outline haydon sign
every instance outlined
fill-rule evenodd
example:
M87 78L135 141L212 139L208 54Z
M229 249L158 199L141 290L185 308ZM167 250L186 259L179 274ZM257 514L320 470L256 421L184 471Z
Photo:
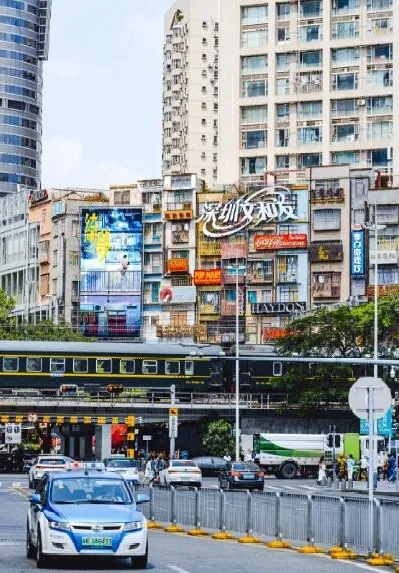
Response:
M296 204L291 190L283 186L270 186L232 199L225 203L205 203L197 223L203 222L203 235L212 238L220 238L227 237L240 232L249 227L255 228L259 225L273 222L278 223L299 219L296 210Z

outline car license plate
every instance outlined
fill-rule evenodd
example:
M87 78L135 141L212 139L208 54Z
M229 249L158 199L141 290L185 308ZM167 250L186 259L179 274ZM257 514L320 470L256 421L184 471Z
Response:
M254 479L255 475L254 477L254 474L246 473L248 474L243 474L243 478L246 479Z
M112 538L106 537L83 537L82 540L82 546L85 547L112 547Z

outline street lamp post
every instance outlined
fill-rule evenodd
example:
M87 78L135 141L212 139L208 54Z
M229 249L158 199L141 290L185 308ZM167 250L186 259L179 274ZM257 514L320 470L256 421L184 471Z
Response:
M246 267L237 264L236 266L228 267L228 270L235 270L236 274L236 306L235 337L235 345L236 349L235 362L235 460L240 462L240 431L239 408L239 336L239 272L242 271L245 273Z

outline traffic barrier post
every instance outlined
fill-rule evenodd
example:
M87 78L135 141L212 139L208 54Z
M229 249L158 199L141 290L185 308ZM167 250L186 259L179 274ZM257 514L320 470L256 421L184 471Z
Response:
M252 521L252 504L253 498L250 492L247 490L246 511L246 535L238 539L238 543L260 543L261 539L253 536Z
M176 490L172 485L170 488L170 509L171 521L170 525L165 527L164 530L166 532L170 532L172 533L185 531L182 527L177 525L176 516Z

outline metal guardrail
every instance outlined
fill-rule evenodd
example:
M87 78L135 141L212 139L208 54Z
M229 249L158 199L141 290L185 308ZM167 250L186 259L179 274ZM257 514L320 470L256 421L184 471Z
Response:
M241 535L257 536L266 540L272 538L303 544L318 545L327 548L338 546L348 547L360 553L366 553L371 549L381 553L389 553L399 557L399 501L374 499L374 518L375 522L373 548L369 548L369 513L370 507L368 499L357 497L326 496L321 494L311 494L307 495L282 492L273 492L223 491L215 489L207 489L142 486L138 486L137 491L149 493L150 503L143 507L144 514L150 521L183 526L199 529L203 528L212 532L229 532Z

